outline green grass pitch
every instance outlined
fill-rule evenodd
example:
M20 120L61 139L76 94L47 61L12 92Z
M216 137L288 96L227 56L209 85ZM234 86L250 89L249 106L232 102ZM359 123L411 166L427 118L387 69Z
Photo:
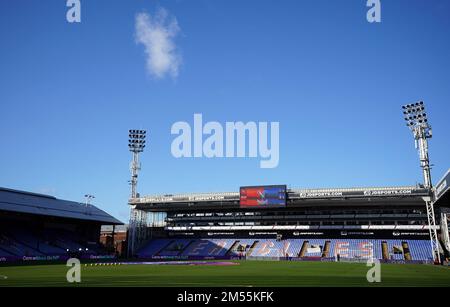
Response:
M381 283L376 284L367 283L366 274L369 268L364 264L311 262L269 261L236 261L240 265L226 266L163 265L86 266L82 263L81 270L81 284L71 284L66 281L66 273L69 268L63 265L0 266L0 287L11 286L68 286L72 287L95 286L170 286L174 287L203 286L223 287L246 286L353 286L442 286L446 287L450 286L450 268L441 266L402 264L382 264L381 269Z

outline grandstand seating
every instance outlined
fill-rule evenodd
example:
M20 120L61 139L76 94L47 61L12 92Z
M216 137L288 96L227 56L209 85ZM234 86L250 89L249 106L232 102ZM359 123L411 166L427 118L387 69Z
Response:
M289 247L289 248L287 251L289 257L298 257L300 253L302 247L305 240L296 239L292 239L288 241L290 242Z
M402 241L398 240L386 240L388 247L389 254L390 260L403 260L404 258L402 245Z
M65 254L66 250L57 246L51 245L48 241L41 238L34 234L32 230L28 230L25 228L16 228L13 233L10 233L10 237L13 238L17 242L19 242L31 248L35 251L39 252L40 254L51 255L56 255ZM33 254L37 255L34 251Z
M138 256L142 258L148 258L156 256L212 257L239 256L262 257L298 257L304 245L305 252L303 257L321 258L322 257L333 258L339 255L341 259L368 259L370 258L383 259L382 246L382 242L386 242L388 247L389 255L389 260L405 260L405 256L403 253L402 243L407 242L411 255L411 260L426 261L432 258L430 247L430 241L426 240L389 240L367 239L290 239L279 241L272 239L157 239L151 241L139 251ZM324 247L328 241L328 252L324 254Z
M331 240L331 246L330 250L329 257L335 257L338 255L342 258L349 258L353 259L355 258L366 259L371 258L382 259L381 244L381 240L352 239L348 239L346 240Z
M321 257L322 253L322 250L325 243L325 240L323 239L311 239L306 241L308 241L308 243L307 250L304 256L307 257ZM311 251L313 248L315 249L313 250L315 251ZM316 248L313 247L318 247Z
M191 242L193 240L187 239L177 239L179 240L174 240L171 242L161 250L159 251L158 255L161 256L177 256L181 254L188 246Z
M0 256L2 257L47 256L66 255L71 252L83 252L83 254L94 255L100 252L101 248L95 241L88 244L88 240L68 231L60 229L46 230L37 234L35 230L26 228L26 226L16 227L10 226L0 229Z
M93 205L87 205L76 202L58 199L52 196L0 187L0 252L1 262L12 262L24 260L28 261L39 260L55 260L64 257L71 257L88 258L93 255L100 256L111 256L112 248L109 253L99 244L101 225L122 225L120 221Z
M253 239L236 239L234 244L229 252L228 251L229 255L240 256L246 256L250 248L255 242L255 240Z
M8 257L13 256L13 255L1 249L0 250L0 257Z
M0 236L0 248L5 252L13 256L42 256L43 254L29 246L20 242L15 240L14 238L10 236L3 232Z
M138 257L143 258L145 258L150 257L155 255L171 242L174 240L166 239L157 239L151 241L150 244L145 245L138 253Z
M289 249L290 241L288 240L284 241L268 240L259 240L249 256L264 257L284 257Z
M431 242L427 240L407 240L411 254L412 260L422 259L425 260L429 259L433 259L433 256L431 250Z
M191 244L187 249L183 251L183 256L200 256L204 255L209 256L224 256L231 247L236 240L232 239L200 239Z
M89 254L96 254L95 249L89 249L86 243L88 241L75 234L67 231L58 229L59 230L48 230L44 231L44 235L51 244L55 247L65 252L68 250L71 251L77 251L81 250Z

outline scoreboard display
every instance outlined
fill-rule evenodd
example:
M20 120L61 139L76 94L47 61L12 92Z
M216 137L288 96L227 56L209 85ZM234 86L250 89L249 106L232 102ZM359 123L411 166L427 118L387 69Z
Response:
M287 189L286 185L276 185L274 186L263 186L241 187L240 190L240 207L243 208L253 207L255 208L282 207L286 206L286 201Z

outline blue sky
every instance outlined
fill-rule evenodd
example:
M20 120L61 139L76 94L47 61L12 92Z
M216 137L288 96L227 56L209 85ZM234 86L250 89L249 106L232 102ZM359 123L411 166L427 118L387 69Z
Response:
M434 134L429 148L435 183L450 166L449 118L450 106L450 2L445 0L382 1L382 23L371 24L366 21L365 0L319 1L136 1L82 1L82 20L80 24L69 24L66 20L65 0L29 1L0 1L0 141L0 186L53 194L60 198L82 201L87 192L96 196L94 203L124 221L128 220L129 172L130 153L127 148L128 128L148 129L148 146L143 155L138 191L142 194L154 194L186 192L235 191L242 185L286 184L290 187L332 187L412 185L422 181L418 158L411 135L402 119L401 104L425 100ZM171 125L177 121L193 122L193 113L202 113L205 121L280 121L280 163L275 169L259 169L259 159L175 159L171 154ZM137 14L144 12L152 16L163 7L178 24L177 34L173 39L181 65L177 66L177 72L158 79L147 70L144 46L136 42L135 25Z

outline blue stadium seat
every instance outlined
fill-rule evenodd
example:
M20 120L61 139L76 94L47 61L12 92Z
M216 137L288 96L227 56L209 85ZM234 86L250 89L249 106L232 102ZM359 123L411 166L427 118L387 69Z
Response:
M405 240L356 239L290 239L278 241L274 239L157 239L151 241L138 252L139 257L149 257L154 256L159 253L160 256L208 257L223 257L227 255L234 256L244 255L256 257L285 257L286 253L290 257L298 257L304 242L308 240L308 247L315 246L320 247L319 251L307 251L304 256L307 257L321 257L324 251L325 243L329 241L329 249L327 257L332 258L339 254L342 259L368 259L370 258L383 259L382 250L382 243L384 240L387 244L390 258L394 260L404 260L404 256L402 244ZM406 240L409 246L412 260L426 261L432 259L429 240ZM238 248L241 245L247 246L245 251L239 251ZM250 249L257 240L252 250ZM233 250L229 249L234 245Z

